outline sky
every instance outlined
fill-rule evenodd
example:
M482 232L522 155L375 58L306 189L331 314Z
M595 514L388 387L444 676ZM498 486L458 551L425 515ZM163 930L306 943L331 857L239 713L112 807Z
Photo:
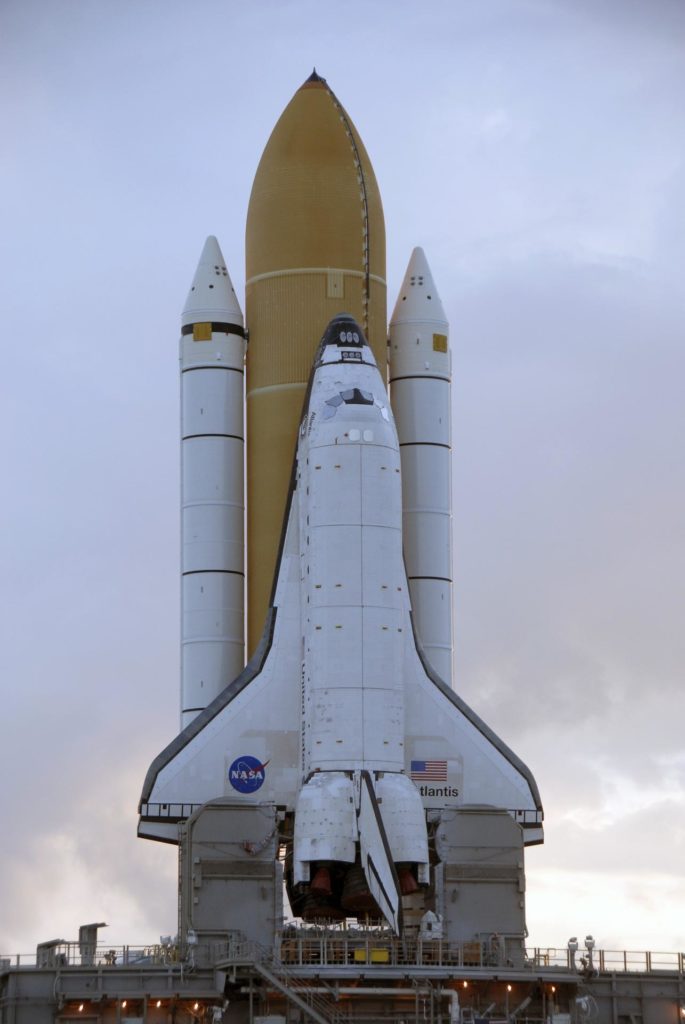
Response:
M529 945L563 947L570 936L592 934L603 949L685 950L685 626L685 345L685 6L678 0L275 0L3 0L0 6L0 295L5 363L0 379L2 437L0 713L0 953L30 952L40 940L75 937L82 922L107 920L106 942L136 944L176 932L176 851L135 838L137 804L148 763L177 733L179 673L179 316L206 235L217 234L238 294L244 292L244 227L250 188L263 147L280 113L314 66L328 80L364 139L382 192L388 241L388 296L391 309L413 246L423 245L450 321L453 356L453 453L456 688L533 770L545 805L546 844L526 852Z

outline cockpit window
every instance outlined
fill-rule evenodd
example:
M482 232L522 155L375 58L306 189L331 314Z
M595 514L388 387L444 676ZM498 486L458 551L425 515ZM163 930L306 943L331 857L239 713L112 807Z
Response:
M353 388L341 392L342 400L347 404L374 405L374 398L372 394L357 388Z
M334 417L339 406L343 404L354 405L376 406L380 411L383 419L388 420L388 414L387 409L383 403L376 399L372 393L355 387L341 392L326 401L323 413L323 418L328 421Z

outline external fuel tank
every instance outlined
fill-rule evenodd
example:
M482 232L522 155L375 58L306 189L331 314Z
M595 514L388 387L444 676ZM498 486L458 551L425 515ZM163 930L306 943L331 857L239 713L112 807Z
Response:
M387 381L385 226L380 195L371 163L354 125L324 80L314 72L295 94L275 126L258 166L251 194L246 226L246 319L249 336L246 370L247 448L248 657L254 651L263 628L273 580L300 414L317 341L331 318L345 309L360 323L368 338L383 380Z

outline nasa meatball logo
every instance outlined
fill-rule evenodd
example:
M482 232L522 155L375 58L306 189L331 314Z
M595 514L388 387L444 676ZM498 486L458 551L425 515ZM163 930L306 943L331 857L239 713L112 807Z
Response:
M232 787L241 794L250 794L256 792L263 784L265 780L265 770L269 762L262 763L256 758L250 755L243 755L233 761L228 770L228 779Z

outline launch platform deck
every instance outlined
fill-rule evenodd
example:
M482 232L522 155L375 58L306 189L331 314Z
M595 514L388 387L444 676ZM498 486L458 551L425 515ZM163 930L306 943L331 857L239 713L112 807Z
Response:
M517 958L507 957L504 940L449 944L436 940L399 941L384 930L326 930L290 928L282 932L279 957L236 934L215 943L180 948L174 945L112 947L105 944L85 951L76 943L56 943L33 954L0 958L0 1024L38 1024L79 1020L159 1024L199 1021L283 1024L312 1021L322 1024L350 1024L354 1021L403 1022L489 1022L571 1024L676 1024L685 1018L685 954L596 950L591 963L566 949L529 948Z

